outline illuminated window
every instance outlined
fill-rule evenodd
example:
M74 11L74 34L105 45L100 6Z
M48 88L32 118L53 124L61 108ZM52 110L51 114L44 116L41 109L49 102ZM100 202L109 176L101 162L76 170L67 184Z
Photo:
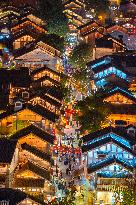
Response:
M121 153L119 153L117 154L118 158L122 158L123 154Z
M122 153L122 150L119 146L117 149L117 152Z
M9 201L3 200L1 202L0 200L0 205L9 205Z
M105 79L102 79L96 82L96 86L101 87L105 86L107 83Z
M31 190L35 192L38 190L33 188Z
M128 153L124 152L123 154L123 158L127 158L128 160Z
M111 151L111 144L107 144L107 151Z
M88 155L91 159L93 157L93 153L94 152L90 151L89 150Z
M100 151L106 151L106 146L102 146L101 148L100 146Z
M133 157L130 153L128 157L131 159L133 159Z
M116 152L116 147L117 149L116 145L112 144L111 146L112 148L112 152Z

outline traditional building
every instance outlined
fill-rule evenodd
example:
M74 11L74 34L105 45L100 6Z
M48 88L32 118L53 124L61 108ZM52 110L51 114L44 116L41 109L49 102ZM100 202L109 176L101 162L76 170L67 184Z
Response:
M37 42L35 42L29 43L23 47L19 49L15 50L14 50L13 54L18 65L22 66L23 67L28 67L32 69L34 69L38 67L42 67L45 65L46 65L51 68L60 70L62 69L61 62L61 56L59 51L53 47L48 44L41 41Z
M10 175L17 165L18 159L18 154L17 141L12 141L8 139L2 138L1 137L0 144L0 187L2 188L9 187L10 185L10 179L9 181Z
M10 6L7 5L5 6L1 6L0 9L0 14L1 12L0 19L1 27L3 30L3 27L7 27L10 30L13 26L17 24L19 20L24 18L25 17L29 15L33 12L34 8L33 10L32 7L28 6L24 7L24 6L20 8L18 8L12 5L13 6L8 5Z
M133 2L129 0L129 1L123 4L124 3L121 4L119 9L121 13L123 16L123 17L130 18L135 17L136 11L136 6L135 1L133 4Z
M95 54L94 58L99 58L105 55L108 55L117 52L121 52L125 50L135 50L136 46L134 30L135 29L134 25L132 26L133 30L133 31L130 36L130 32L130 26L131 25L126 23L126 27L125 24L119 25L114 23L110 25L106 26L101 25L98 23L94 21L91 21L87 23L78 27L79 34L78 36L79 40L83 40L88 43L89 43L95 47Z
M33 125L30 125L18 131L14 135L10 135L9 139L2 138L0 141L1 151L0 167L1 171L0 175L1 181L1 187L5 187L9 188L19 189L24 192L34 195L43 195L43 199L47 199L47 195L54 195L54 190L50 182L51 178L51 167L53 163L51 152L51 146L53 145L55 138L54 136Z
M51 174L51 166L53 165L53 161L51 157L51 145L53 145L55 138L55 137L33 125L31 125L17 132L10 137L11 140L16 140L18 141L17 146L19 150L19 160L16 168L12 176L12 184L11 186L17 189L19 189L28 193L35 194L35 195L42 194L43 194L45 198L47 195L51 195L54 194L52 186L50 182L51 178L50 172Z
M34 197L31 195L29 195L19 190L17 190L9 188L4 188L6 189L0 189L0 203L3 205L31 205L29 204L35 205L39 205L41 204L40 200L37 199L39 198ZM43 205L46 205L46 203L42 202Z
M93 21L90 21L83 25L78 27L79 34L79 38L80 37L84 38L86 42L90 42L95 41L96 38L99 38L103 36L103 35L110 34L113 32L118 31L125 33L129 32L127 30L127 29L120 25L114 24L106 26L105 27L97 22Z
M136 99L134 95L128 90L123 88L116 87L107 92L107 93L104 97L104 101L108 102L109 103L109 107L111 111L111 113L108 118L109 121L111 125L116 126L124 126L131 125L131 124L135 125L136 116L135 109Z
M12 27L11 30L12 36L13 34L12 40L13 38L13 47L14 49L18 49L26 45L26 44L34 41L40 37L41 37L47 33L47 31L43 28L44 22L43 22L38 18L35 16L31 14L27 16L25 17L27 18L20 19L17 23L17 24Z
M79 26L83 24L87 21L87 19L85 11L85 5L84 0L65 0L63 1L64 7L64 12L68 18L69 20L69 24L70 30L74 30Z
M128 174L133 172L136 166L135 143L135 139L133 135L127 134L126 130L124 130L118 128L108 127L85 136L82 138L83 142L82 149L84 157L86 161L87 170L88 176L90 183L91 189L96 191L96 204L102 203L111 205L114 201L113 193L117 185L121 191L127 186L125 178L127 178Z
M129 80L129 76L131 76L131 74L129 72L124 69L122 65L112 59L112 56L105 56L97 60L93 61L89 63L88 62L88 67L92 69L91 70L92 74L91 75L94 80L95 83L97 87L100 87L109 86L113 84L114 85L128 87L130 79Z

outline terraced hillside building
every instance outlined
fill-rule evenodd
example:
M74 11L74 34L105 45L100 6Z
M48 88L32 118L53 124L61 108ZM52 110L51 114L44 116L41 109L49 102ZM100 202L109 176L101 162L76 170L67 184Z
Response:
M84 0L65 0L63 1L64 7L64 12L66 15L68 17L71 30L73 30L77 28L79 26L85 23L86 16L85 11L85 4Z
M51 182L52 180L52 168L53 164L52 153L52 149L56 136L59 132L58 127L58 121L61 114L61 108L63 97L61 87L61 79L63 75L63 68L61 62L61 55L60 51L50 44L46 28L45 27L46 22L44 22L33 14L34 10L30 7L23 7L19 9L13 6L1 7L1 13L4 14L0 16L1 24L1 36L0 41L2 49L8 56L8 60L2 52L1 56L3 68L1 78L2 85L4 89L2 95L6 106L1 108L0 113L0 144L1 148L0 169L0 186L2 187L5 198L0 198L0 200L12 200L9 193L9 199L7 196L7 192L14 193L16 189L20 190L24 201L20 203L26 204L27 199L34 204L42 204L36 200L31 195L42 198L42 202L48 198L54 197L54 188ZM11 66L6 66L5 60L9 62L9 59L15 63ZM7 79L7 75L10 77Z
M126 180L129 175L133 174L136 167L136 162L135 147L136 143L134 134L127 132L128 128L120 129L118 128L108 127L89 134L83 137L83 142L82 149L85 160L86 160L87 172L91 188L91 190L96 190L96 204L100 204L102 202L106 204L113 204L114 199L113 195L117 185L121 191L127 186Z

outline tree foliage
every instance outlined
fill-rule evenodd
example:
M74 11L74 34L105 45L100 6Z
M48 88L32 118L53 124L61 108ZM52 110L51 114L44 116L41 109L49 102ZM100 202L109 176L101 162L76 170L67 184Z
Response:
M116 185L114 193L115 201L115 205L118 203L120 203L120 205L135 205L136 203L136 170L134 170L132 174L128 174L124 179L125 186L122 191L121 189L120 191L120 188L121 184L119 184L119 186Z
M61 0L39 0L39 9L41 18L45 20L47 23L47 29L49 34L54 34L59 36L64 37L67 35L68 29L68 20L63 12L64 8Z
M88 89L89 91L90 85L90 76L89 76L87 68L84 69L78 70L77 70L72 74L72 78L78 90L82 93L87 93Z
M59 16L54 16L54 17L49 19L49 21L48 19L47 29L50 34L60 35L58 36L63 37L65 38L69 30L68 27L68 22L66 17L64 15L64 17L57 15Z
M88 3L93 10L94 8L97 15L105 14L109 12L109 2L111 1L107 0L97 0L97 3L96 0L87 0Z
M67 195L61 200L63 201L59 201L56 199L50 203L48 204L51 205L76 205L75 202L75 191L69 191Z
M80 128L81 133L84 133L85 131L92 132L97 130L101 128L101 127L104 123L106 119L110 113L110 110L108 106L109 105L108 103L103 101L103 94L105 94L101 91L98 91L92 95L87 97L83 100L82 101L78 101L76 105L75 104L75 108L79 111L76 116L76 120L79 121L81 127Z
M41 38L41 42L42 41L50 45L51 46L52 46L61 52L65 51L64 50L64 38L54 34L46 34Z
M86 67L87 61L88 63L91 59L93 54L93 49L92 45L88 44L84 42L81 43L74 48L69 57L69 63L72 67L76 68L80 68L81 69Z
M130 0L121 0L120 3L120 5L122 5L126 4L130 2Z

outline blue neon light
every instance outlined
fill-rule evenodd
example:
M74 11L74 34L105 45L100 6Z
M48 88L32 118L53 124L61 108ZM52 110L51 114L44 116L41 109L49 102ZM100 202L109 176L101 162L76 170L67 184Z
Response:
M117 90L120 90L124 92L133 97L135 96L131 93L121 88L117 87L113 89L114 90L109 91L109 93Z
M97 80L98 77L100 79L105 77L111 74L114 74L126 80L127 80L127 75L123 72L119 70L114 67L111 67L105 70L95 74L94 76Z
M106 60L104 60L102 61L97 63L92 66L91 67L91 68L95 68L101 65L106 64Z
M117 164L119 162L122 163L127 166L133 168L136 166L136 159L135 159L131 162L127 161L129 160L124 160L124 159L113 156L111 156L109 157L99 161L97 161L95 162L88 167L92 168L96 168L98 166L103 164L104 162L104 164L108 163L108 162L113 160L117 160ZM119 169L114 171L120 171L120 165L116 164L118 165L115 167ZM107 167L111 167L114 168L111 166L115 166L113 165L111 165ZM104 168L105 170L105 167Z
M114 139L127 147L131 149L131 147L130 143L126 140L118 136L113 133L111 133L109 134L112 139Z
M111 57L106 57L105 59L91 66L92 69L102 65L105 64L105 65L111 62Z
M107 83L108 82L104 79L102 79L96 82L96 84L97 87L102 87L106 85Z
M106 135L104 135L95 139L92 139L94 140L87 142L89 143L83 144L87 146L88 145L89 145L93 144L102 140L110 137L111 138L117 141L123 145L129 148L130 150L132 148L129 142L121 137L116 135L113 133L109 133Z
M126 175L130 172L123 170L123 173L122 170L118 171L120 172L115 173L108 171L102 171L104 170L97 172L98 176L100 173L101 176L106 178L110 178L115 177L113 178L117 177L115 178L121 178L126 177ZM120 169L123 167L119 166L120 168Z

